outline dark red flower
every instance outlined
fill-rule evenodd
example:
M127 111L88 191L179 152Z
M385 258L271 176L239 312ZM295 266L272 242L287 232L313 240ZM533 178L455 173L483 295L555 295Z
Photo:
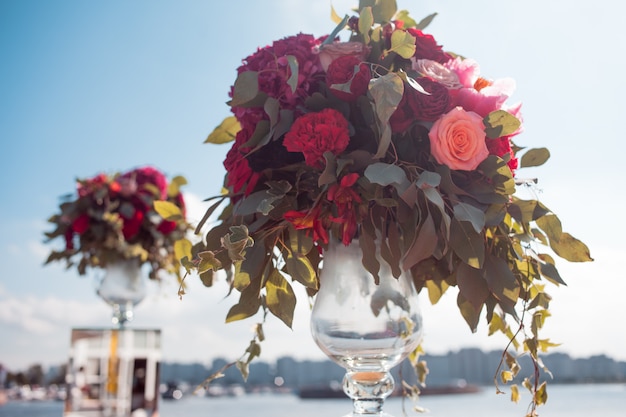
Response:
M509 136L492 139L487 139L486 144L487 144L487 148L490 154L502 157L508 154L510 155L510 159L507 164L514 176L515 171L518 167L518 159L516 158L511 146L511 142Z
M325 166L325 161L323 156L324 152L330 152L337 155L345 150L350 140L349 134L348 123L344 116L336 110L328 108L318 112L308 113L296 119L291 128L284 138L284 146L291 152L302 152L305 158L305 163L309 166L321 169Z
M71 229L78 234L82 234L87 231L90 225L90 219L88 215L86 214L82 214L79 216L72 222Z
M358 193L351 187L355 184L359 177L357 173L353 173L343 176L339 184L334 184L328 188L327 200L335 203L338 215L329 219L334 222L342 225L342 241L346 246L350 244L356 234L358 221L357 216L358 208L357 204L361 202L362 200Z
M165 235L167 235L171 233L176 229L177 225L176 221L164 220L157 226L157 230Z
M346 55L333 60L330 64L326 76L326 81L331 91L336 97L349 102L356 100L359 96L364 95L367 91L371 77L371 73L368 65L364 63L358 58L352 55Z
M405 85L405 89L402 99L397 108L390 118L390 122L393 132L403 132L407 130L413 122L419 120L432 122L438 119L442 115L449 111L451 106L451 98L448 89L441 84L428 78L422 77L415 80L430 94L425 94L415 89L409 85Z
M438 45L433 36L428 34L424 34L421 30L414 28L408 28L407 30L412 36L416 37L416 50L414 56L418 59L429 59L443 64L452 58L449 54L443 51L442 46Z
M323 72L318 55L313 51L321 43L311 35L300 34L275 41L272 45L260 49L252 55L246 58L238 69L239 74L246 71L258 71L258 80L259 90L279 100L282 109L294 109L298 106L303 104L305 99L311 95L317 88L317 80L323 79ZM292 75L290 62L288 57L295 57L298 65L298 73L295 92L287 82Z
M133 215L129 218L122 216L123 222L122 232L126 240L132 239L134 237L138 234L142 224L144 217L145 213L141 210L135 208Z
M164 174L155 168L148 166L134 169L122 175L118 179L124 194L134 194L135 191L142 194L153 195L156 199L163 200L167 199L167 180ZM145 186L149 184L156 187L158 195L155 195L153 190L149 187Z
M84 197L90 194L97 190L106 186L108 179L106 175L101 173L89 179L83 181L78 183L77 190L79 197Z

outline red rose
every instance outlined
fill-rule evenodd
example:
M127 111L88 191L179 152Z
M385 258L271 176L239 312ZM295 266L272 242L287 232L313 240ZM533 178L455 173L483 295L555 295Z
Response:
M75 232L80 235L87 231L88 227L89 229L90 221L89 216L85 214L82 214L79 216L72 222L71 229Z
M326 76L326 81L332 93L337 97L342 100L350 102L356 100L359 96L364 95L367 91L371 75L369 66L356 57L351 55L346 55L338 58L330 63Z
M306 165L317 168L323 169L325 162L323 155L327 151L331 152L336 156L345 150L350 140L349 135L348 123L344 116L336 110L328 108L319 112L313 113L308 113L296 119L291 128L284 137L284 146L291 152L302 152L305 158Z
M412 36L416 37L416 50L414 56L418 59L429 59L443 64L452 58L450 55L442 50L442 46L437 45L436 41L432 35L425 34L420 30L413 28L408 28L407 30Z
M132 217L128 218L122 216L123 222L122 232L126 241L132 238L138 234L142 224L144 217L144 212L140 210L135 209Z
M429 94L425 94L416 90L410 86L406 84L403 96L396 110L392 115L390 119L391 128L394 133L406 131L415 120L433 122L441 116L449 111L451 106L451 100L448 89L441 84L428 78L423 77L416 80Z

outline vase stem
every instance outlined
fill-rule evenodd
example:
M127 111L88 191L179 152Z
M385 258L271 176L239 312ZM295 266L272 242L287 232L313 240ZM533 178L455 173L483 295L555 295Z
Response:
M393 391L394 387L394 380L389 372L347 372L343 381L343 389L347 396L353 399L353 410L355 415L365 415L378 414L382 413L384 401Z

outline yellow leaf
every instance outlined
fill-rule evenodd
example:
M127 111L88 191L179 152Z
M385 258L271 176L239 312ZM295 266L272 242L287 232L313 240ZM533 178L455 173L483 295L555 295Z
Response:
M517 385L513 385L509 388L511 388L511 401L517 403L518 403L520 399L520 395L519 388Z
M556 254L562 258L572 262L581 262L594 261L590 256L590 252L588 248L585 244L568 233L563 232L561 235L559 241L550 241L550 245Z
M267 307L273 315L277 317L282 321L290 328L292 328L293 316L296 303L296 297L291 286L278 270L273 269L266 284L266 299Z
M157 213L164 219L173 221L178 220L183 218L180 208L173 203L168 201L156 200L158 201L154 201L154 208Z
M506 383L512 380L513 378L512 372L508 371L502 371L500 376L503 383Z
M185 239L179 239L174 244L174 252L176 259L180 260L186 257L189 259L192 257L192 244L189 240Z
M235 116L229 116L224 119L213 131L207 138L204 143L222 144L230 142L234 140L241 127Z

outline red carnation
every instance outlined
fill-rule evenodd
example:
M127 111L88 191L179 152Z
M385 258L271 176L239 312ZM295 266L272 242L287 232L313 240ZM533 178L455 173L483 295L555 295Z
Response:
M349 134L348 123L344 116L336 110L328 108L316 113L308 113L296 119L291 128L284 138L284 146L291 152L302 152L305 158L306 165L321 169L325 166L325 161L323 156L324 152L330 152L337 155L345 150L350 140Z
M425 34L420 30L413 28L408 28L407 30L412 36L416 37L416 50L414 56L418 59L429 59L443 64L452 58L449 54L443 51L442 46L437 45L436 41L432 35Z
M518 167L518 159L516 158L511 146L510 137L501 137L494 139L487 139L486 144L487 144L487 148L490 154L502 157L507 154L510 154L510 159L507 164L514 176L515 171Z
M351 102L367 92L369 82L371 78L371 73L368 65L364 63L358 58L352 55L346 55L337 58L330 63L326 76L326 80L331 92L337 97L345 101Z

